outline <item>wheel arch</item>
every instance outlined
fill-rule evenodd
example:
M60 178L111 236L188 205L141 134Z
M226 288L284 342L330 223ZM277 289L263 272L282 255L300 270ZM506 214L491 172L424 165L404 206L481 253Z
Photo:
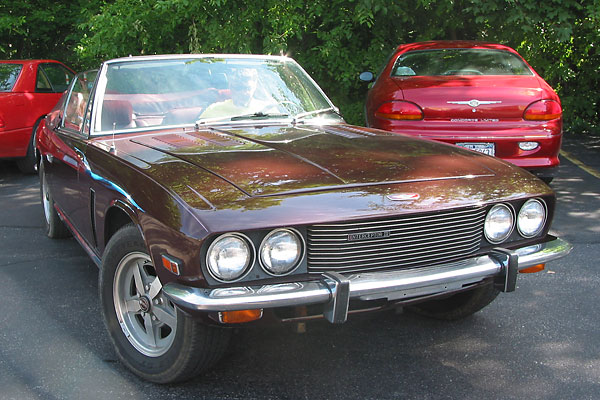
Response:
M138 219L132 208L127 204L119 200L113 201L105 212L103 236L102 235L103 243L103 247L105 248L109 241L119 229L128 224L132 224L136 226L142 238L145 240L143 232L140 227Z

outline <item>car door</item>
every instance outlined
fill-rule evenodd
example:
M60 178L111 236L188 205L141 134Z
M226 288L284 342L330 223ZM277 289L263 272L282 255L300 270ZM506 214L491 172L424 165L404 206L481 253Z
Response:
M35 91L35 96L31 97L30 111L36 118L45 114L51 110L56 104L73 79L74 73L69 70L61 64L48 62L39 64L37 68Z
M64 214L72 228L76 230L80 238L93 248L96 244L90 224L90 181L85 155L89 130L89 117L91 105L90 99L95 73L90 74L82 73L77 75L66 100L62 115L61 125L53 132L52 139L53 156L48 171L51 178L50 182L54 200Z

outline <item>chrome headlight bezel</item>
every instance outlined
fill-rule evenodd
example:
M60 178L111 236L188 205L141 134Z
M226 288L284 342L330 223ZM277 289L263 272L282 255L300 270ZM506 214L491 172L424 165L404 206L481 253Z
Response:
M484 222L484 235L487 241L492 244L498 244L503 242L507 240L510 236L514 230L516 220L514 208L509 204L503 203L493 205L487 213ZM503 235L495 239L491 237L488 231L488 220L495 210L501 210L499 209L507 210L511 218L510 222L510 226Z
M548 216L548 211L546 203L542 199L536 198L527 200L521 207L517 216L516 221L517 229L520 235L525 238L532 238L540 234L545 228ZM541 206L541 210L543 214L543 217L540 224L536 230L528 234L524 233L522 227L521 229L522 214L525 208L528 204L538 204Z
M290 275L296 271L302 263L305 256L306 244L304 239L300 232L293 228L279 228L271 231L264 237L258 249L258 257L259 263L263 271L270 276L279 277ZM287 232L295 237L300 247L298 254L289 270L284 273L279 274L272 272L266 264L267 264L263 258L263 250L269 239L279 232Z
M250 271L256 257L256 251L253 242L244 234L237 232L229 232L219 236L213 240L207 250L205 260L206 264L206 268L212 278L221 283L230 283L242 280ZM244 243L248 250L248 258L239 275L231 279L226 279L220 276L213 268L210 260L212 251L219 242L230 237L232 237L240 240Z

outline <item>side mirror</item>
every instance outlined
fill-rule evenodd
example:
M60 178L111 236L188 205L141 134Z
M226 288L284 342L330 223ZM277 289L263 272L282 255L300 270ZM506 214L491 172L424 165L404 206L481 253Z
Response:
M50 118L49 124L50 126L48 127L55 131L59 129L61 124L62 124L62 113L57 113L56 115Z
M368 71L364 72L363 72L359 75L359 79L364 82L370 82L374 81L375 78L373 73Z

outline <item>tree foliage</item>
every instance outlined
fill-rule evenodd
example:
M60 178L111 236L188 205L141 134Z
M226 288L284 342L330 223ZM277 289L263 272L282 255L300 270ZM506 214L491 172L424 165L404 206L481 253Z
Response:
M378 71L394 48L401 43L437 39L472 39L504 43L518 50L541 75L558 91L563 101L566 123L576 131L600 125L599 67L600 55L597 49L600 37L600 0L547 0L543 2L532 0L310 0L111 0L75 1L68 5L57 5L47 0L20 1L6 0L0 5L0 57L44 57L61 58L80 68L95 67L104 59L127 55L202 52L288 54L300 62L341 108L347 121L360 124L364 121L362 111L367 88L356 77L364 70Z

